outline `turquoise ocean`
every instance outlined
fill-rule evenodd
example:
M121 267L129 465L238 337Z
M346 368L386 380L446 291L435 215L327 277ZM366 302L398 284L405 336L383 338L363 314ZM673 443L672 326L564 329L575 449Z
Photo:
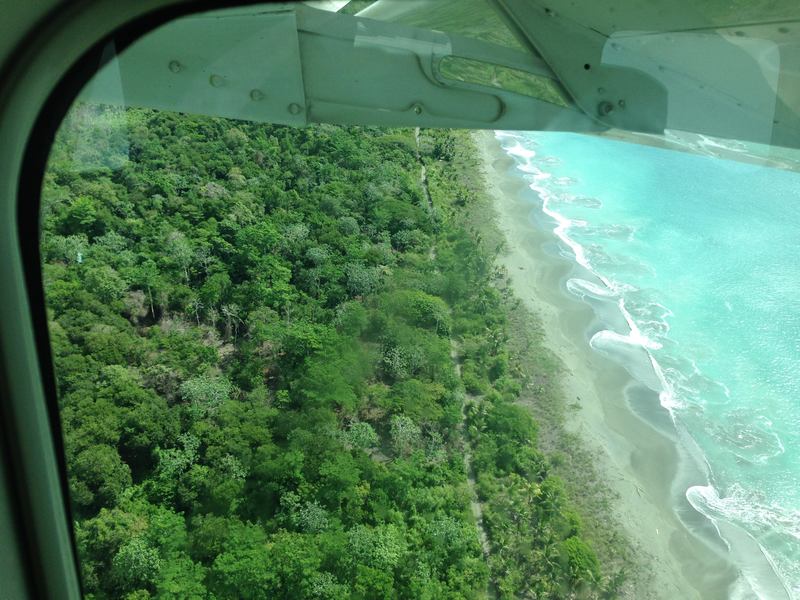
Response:
M526 179L531 189L532 219L552 230L563 258L577 263L588 276L575 276L564 282L565 291L595 306L613 307L614 315L601 315L605 326L589 338L592 349L625 366L635 379L657 392L661 406L669 411L679 442L703 472L708 482L679 490L694 509L710 521L748 585L746 596L800 598L800 173L753 163L755 149L739 143L725 144L702 137L673 139L693 152L683 152L577 134L496 132L497 139L516 164L515 174ZM717 157L739 155L750 162ZM765 578L763 565L775 572Z

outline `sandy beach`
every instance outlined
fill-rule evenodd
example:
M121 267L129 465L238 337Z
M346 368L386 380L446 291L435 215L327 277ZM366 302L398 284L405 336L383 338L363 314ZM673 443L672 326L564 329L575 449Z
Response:
M683 495L689 485L705 483L704 476L681 452L668 412L661 407L655 393L636 383L624 369L592 351L587 341L600 326L590 306L567 294L563 283L580 268L558 255L556 240L544 224L537 228L533 193L519 177L508 177L514 162L502 150L492 132L478 132L474 136L484 168L487 187L496 215L496 226L506 238L506 250L498 259L510 275L515 293L542 322L548 345L566 367L563 382L565 400L580 407L568 413L567 429L577 433L596 458L598 468L618 498L613 507L613 515L650 565L650 597L670 599L709 598L730 598L737 576L710 524L693 511ZM687 527L700 534L694 536Z

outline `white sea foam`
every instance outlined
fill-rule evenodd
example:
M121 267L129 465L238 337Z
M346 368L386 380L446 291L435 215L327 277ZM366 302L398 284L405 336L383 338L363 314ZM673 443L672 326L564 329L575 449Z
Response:
M633 241L636 228L632 226L615 224L609 225L588 225L583 229L586 234L603 238L628 241ZM602 207L601 202L597 208Z
M738 484L734 484L722 495L711 485L690 487L686 493L686 498L695 509L719 526L720 520L740 527L757 545L771 569L780 581L783 590L764 589L770 580L769 574L760 573L757 565L745 569L745 575L756 590L761 592L758 597L775 598L783 591L792 599L800 598L800 586L792 584L800 580L800 511L784 509L755 490L748 490ZM745 557L740 563L747 565L752 562ZM779 554L772 549L777 547L782 550ZM729 544L730 550L735 551L734 547Z
M619 298L617 302L618 308L629 328L627 334L609 331L596 333L593 346L608 354L619 355L612 347L619 342L628 346L639 346L645 351L647 362L652 370L652 376L642 369L638 375L645 378L652 384L654 376L659 386L651 385L658 393L662 406L670 410L679 405L660 366L650 351L660 349L662 345L643 334L630 313L626 308L624 298ZM614 282L600 273L595 269L586 249L568 233L575 223L550 205L559 197L546 184L553 175L532 166L533 181L529 186L542 200L542 211L557 223L552 231L571 251L576 262L594 274L609 289L614 289ZM504 146L504 150L511 156L523 158L530 165L530 159L536 154L531 150L523 149L519 140L515 140L515 145L510 147ZM571 178L560 178L556 181L564 182Z
M704 408L708 406L724 406L730 402L730 391L725 384L707 376L701 372L694 361L678 355L677 352L671 352L660 356L660 361L675 393L685 406L692 406L696 408ZM674 344L672 340L667 339L669 343Z
M589 208L602 208L602 203L599 199L591 197L587 197L574 194L568 191L562 190L557 191L553 190L551 201L560 205L568 205Z
M628 255L609 252L604 245L594 242L581 244L588 261L592 265L595 272L601 271L608 274L609 278L634 275L640 276L654 274L652 267L645 263L636 260ZM570 220L570 228L575 235L571 236L575 242L580 244L580 239L585 237L582 231L573 231L577 229L582 229L581 225L586 222L582 220Z
M704 147L716 149L733 152L746 152L746 147L743 143L733 140L723 140L714 138L700 134L698 137L699 145Z
M573 178L565 176L561 176L563 177L558 177L553 179L553 184L561 186L566 186L574 184L575 180Z
M507 131L497 130L494 132L496 138L501 139L506 139L504 138L519 140L524 139L522 135L517 132L513 131ZM535 143L531 140L527 140L532 144Z
M565 283L567 291L580 298L589 297L597 299L613 299L617 297L617 292L610 288L579 278L571 278Z
M725 414L721 421L709 422L706 426L706 430L712 435L719 445L726 448L741 459L753 464L763 464L785 452L785 448L779 435L773 431L772 424L770 420L760 415L755 415L750 410L738 409Z
M653 367L653 363L645 345L653 345L652 341L643 339L636 331L629 334L622 334L609 330L601 330L593 335L590 341L590 347L622 366L630 373L632 377L654 391L659 393L663 392L663 384L657 373Z
M669 319L673 316L673 312L659 302L651 299L644 290L631 290L626 295L627 307L634 320L647 337L658 341L663 348L665 343L675 344L668 337L670 329Z
M516 141L515 145L505 149L507 153L513 156L518 156L524 159L529 160L536 156L536 152L525 147L518 141Z
M527 174L531 174L535 175L540 171L536 167L531 164L527 163L522 163L517 166L517 168Z
M800 543L800 510L787 510L772 501L757 490L746 489L739 484L733 484L727 491L724 497L720 497L719 492L712 486L694 486L687 490L687 496L695 500L702 499L703 503L699 507L713 516L725 516L736 522L754 524L763 534L768 535L778 534L787 536Z
M703 155L712 156L717 156L721 153L732 154L741 154L745 155L749 154L747 146L741 142L734 140L726 140L715 138L701 134L696 134L684 131L666 130L664 138L673 144Z
M573 277L566 282L566 289L575 296L594 301L597 306L615 304L627 327L621 323L596 333L590 341L592 348L623 364L635 378L658 392L661 405L670 412L679 437L705 467L710 481L714 478L708 458L686 428L682 418L697 424L722 447L726 448L740 459L752 464L761 464L784 453L782 441L768 420L751 414L728 413L724 420L712 420L705 410L706 405L718 407L730 402L730 392L724 384L704 375L693 361L677 350L676 343L668 337L671 311L636 288L604 275L599 271L609 254L580 243L576 238L596 237L633 240L634 230L595 225L583 220L571 219L555 208L569 205L601 209L601 200L564 191L574 182L569 177L554 176L538 167L561 162L555 157L517 151L509 153L527 174L531 188L542 201L542 212L554 221L553 232L569 252L569 257L596 277L598 282ZM712 521L723 539L736 545L741 541L736 532L725 528L730 524L743 528L742 535L751 536L755 531L761 553L783 583L789 598L800 600L800 588L791 588L790 582L800 582L800 512L785 510L771 499L757 498L742 488L730 487L722 498L711 484L689 488L685 495L695 509ZM747 563L747 556L737 560L750 587L755 590L769 589L768 574ZM709 140L691 140L710 154L721 149L730 152L740 150ZM527 138L515 139L515 146L530 143ZM726 300L724 308L733 313L733 307ZM744 585L740 589L742 597L749 597ZM774 597L768 593L757 592L758 597Z
M504 150L516 159L518 168L530 175L530 187L542 201L542 211L556 223L553 232L565 245L569 252L567 256L594 274L602 284L587 287L576 280L567 283L568 290L577 295L583 294L598 299L609 291L616 297L617 308L628 328L628 332L606 330L595 335L592 344L594 348L606 354L616 356L619 361L633 360L639 377L644 378L659 394L661 405L672 413L674 409L684 406L683 397L688 390L682 385L675 385L653 354L664 346L658 338L666 336L670 328L666 319L672 315L668 308L655 302L651 308L659 308L659 316L644 318L641 307L632 303L629 310L630 295L637 290L631 286L611 279L598 271L598 266L637 271L650 270L646 265L626 262L618 257L612 257L599 245L584 246L569 234L572 229L592 227L584 220L570 219L553 207L557 204L563 203L601 209L602 203L599 199L553 190L551 186L564 187L574 183L574 179L562 176L557 178L532 164L533 156L541 164L559 162L555 157L537 156L535 152L522 147L522 140L527 144L533 143L526 138L517 138L512 146L504 146ZM633 231L630 226L611 226L597 227L589 233L601 232L631 239ZM640 347L644 352L646 366L630 352L630 347Z

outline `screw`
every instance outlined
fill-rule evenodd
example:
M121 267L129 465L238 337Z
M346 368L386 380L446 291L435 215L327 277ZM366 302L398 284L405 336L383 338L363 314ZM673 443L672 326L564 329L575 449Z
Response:
M212 74L209 79L210 85L218 88L223 86L225 82L222 76L216 74Z
M620 99L618 102L618 105L619 107L624 109L626 105L626 103L624 99Z
M176 60L171 60L173 61L170 61L168 66L169 70L173 73L177 73L181 71L182 70L182 66L180 62Z
M422 112L422 107L419 105L417 104L413 106L413 111L416 115L420 115Z
M605 116L613 112L614 108L613 104L608 101L603 101L598 104L597 108L599 116Z
M252 89L254 90L251 90L249 95L251 100L255 101L259 101L265 98L264 94L261 90L257 89Z
M291 103L288 107L288 110L290 114L295 115L299 114L301 112L302 108L299 104L295 103Z

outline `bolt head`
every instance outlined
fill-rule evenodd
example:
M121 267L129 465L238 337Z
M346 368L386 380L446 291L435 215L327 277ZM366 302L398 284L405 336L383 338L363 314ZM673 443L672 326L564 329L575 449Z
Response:
M290 114L295 115L299 114L301 112L302 108L299 104L295 103L291 103L288 107L288 110Z
M606 116L613 112L614 108L613 104L608 101L603 101L598 104L597 110L600 116Z
M261 90L257 89L252 89L254 90L251 90L249 95L252 101L259 101L264 99L265 95L264 94Z
M223 86L225 82L224 77L220 75L216 74L212 74L209 78L209 82L212 87L218 88Z
M173 73L177 73L181 71L183 67L182 66L180 62L176 60L173 60L169 62L168 66L169 70Z

